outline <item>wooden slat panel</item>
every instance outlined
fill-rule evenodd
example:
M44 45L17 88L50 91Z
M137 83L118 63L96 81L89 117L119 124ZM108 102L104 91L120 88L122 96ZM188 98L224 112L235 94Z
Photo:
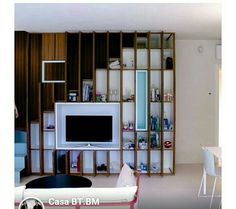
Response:
M66 58L66 37L65 33L56 33L55 36L55 55L54 59L57 60L65 60Z
M15 124L15 128L25 130L26 128L26 112L27 106L26 102L27 92L27 74L26 76L27 71L26 70L28 61L27 40L27 33L25 32L17 32L19 31L15 32L15 103L17 107L19 113L19 117L16 119Z
M54 60L55 48L55 34L51 33L43 33L42 36L42 60Z
M30 42L29 61L29 117L30 121L34 120L38 120L39 117L38 112L39 99L38 92L39 92L38 87L39 87L38 83L39 83L41 79L42 59L42 35L40 34L30 34Z

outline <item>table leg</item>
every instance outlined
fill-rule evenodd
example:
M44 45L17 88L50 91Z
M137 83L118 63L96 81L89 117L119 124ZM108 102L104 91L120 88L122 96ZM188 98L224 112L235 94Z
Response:
M206 195L206 185L207 181L206 183L207 178L205 168L203 171L203 195Z

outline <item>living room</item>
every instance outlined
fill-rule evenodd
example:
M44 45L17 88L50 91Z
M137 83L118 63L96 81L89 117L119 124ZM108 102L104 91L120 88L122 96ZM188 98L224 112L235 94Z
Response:
M17 3L15 7L15 46L14 50L15 56L15 186L16 192L15 207L22 207L24 202L28 202L28 208L33 208L32 201L38 201L47 208L58 205L49 201L48 191L56 192L54 199L60 199L59 206L82 208L84 203L74 205L69 201L73 196L86 198L91 191L100 201L100 207L109 208L192 208L221 208L221 175L215 171L221 168L221 148L222 144L220 135L221 83L221 3L143 4L55 4ZM207 172L205 154L210 153L214 158L214 176Z

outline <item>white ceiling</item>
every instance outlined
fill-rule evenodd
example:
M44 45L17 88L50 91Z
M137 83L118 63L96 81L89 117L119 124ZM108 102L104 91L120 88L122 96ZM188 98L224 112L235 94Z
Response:
M80 3L76 4L22 4L15 4L15 30L24 30L30 32L63 32L67 31L71 32L84 31L136 31L161 31L176 32L176 39L221 39L221 4L192 4L169 4L99 4L84 4Z

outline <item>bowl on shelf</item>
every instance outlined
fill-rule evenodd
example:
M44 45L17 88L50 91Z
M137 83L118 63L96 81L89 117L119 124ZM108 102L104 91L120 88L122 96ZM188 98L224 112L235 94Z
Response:
M167 148L171 148L172 146L172 142L170 140L166 140L164 143L164 147Z

